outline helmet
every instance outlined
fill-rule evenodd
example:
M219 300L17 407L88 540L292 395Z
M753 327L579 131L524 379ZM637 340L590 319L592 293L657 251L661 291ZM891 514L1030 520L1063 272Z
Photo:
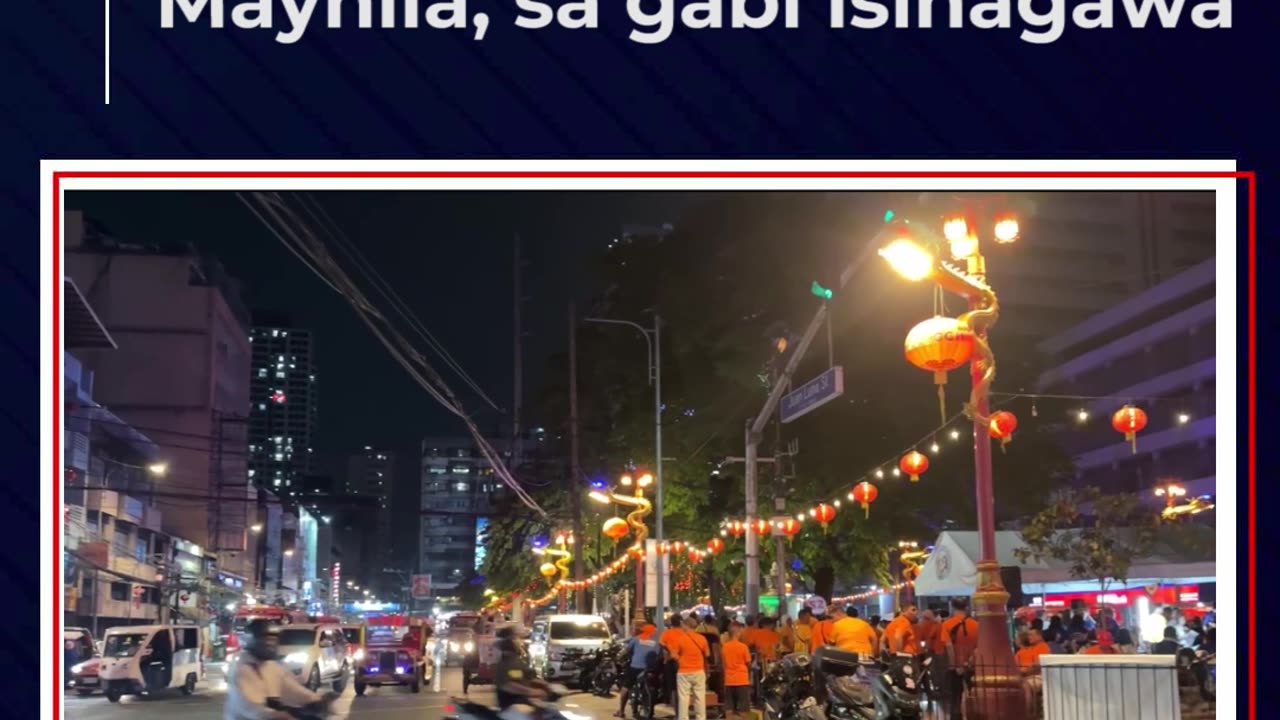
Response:
M521 652L521 645L520 641L526 634L523 627L513 623L500 626L495 633L496 642L495 645L500 652L507 653L516 653Z

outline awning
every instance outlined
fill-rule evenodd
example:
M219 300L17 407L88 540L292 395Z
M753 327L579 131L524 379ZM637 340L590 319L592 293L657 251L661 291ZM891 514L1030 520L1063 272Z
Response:
M70 277L64 277L63 299L64 303L64 341L66 349L72 350L81 349L117 349L117 345L79 289Z
M922 567L914 585L915 595L923 597L972 596L977 579L976 563L979 557L979 534L975 532L944 532L939 536L927 561ZM1096 581L1081 581L1073 577L1067 564L1054 561L1042 562L1020 562L1015 552L1023 543L1020 533L1013 531L996 532L996 559L1001 567L1016 567L1020 569L1023 591L1037 594L1097 589ZM1135 561L1131 566L1125 587L1142 587L1153 584L1211 582L1215 580L1216 566L1213 560L1185 560L1167 557L1153 556Z

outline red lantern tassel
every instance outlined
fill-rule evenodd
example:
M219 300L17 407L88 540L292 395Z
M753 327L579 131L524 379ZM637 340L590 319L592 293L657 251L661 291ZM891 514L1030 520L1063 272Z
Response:
M1132 454L1136 454L1136 432L1126 432L1125 435L1126 439L1130 441L1131 444Z
M869 519L869 510L870 504L865 502L861 503L861 505L864 510L864 517Z

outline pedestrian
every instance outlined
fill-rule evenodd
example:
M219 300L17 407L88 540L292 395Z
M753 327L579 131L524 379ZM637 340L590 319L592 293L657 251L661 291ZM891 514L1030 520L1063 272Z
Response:
M867 659L872 659L875 655L877 636L871 625L859 618L857 608L836 606L832 610L833 623L829 643L846 652L856 653Z
M815 621L812 609L804 607L799 610L797 619L792 629L793 635L793 652L805 654L810 653L810 643L812 635L812 627Z
M677 713L678 720L688 720L692 704L696 720L706 720L706 672L710 649L705 637L696 632L697 620L692 617L685 619L684 626L671 636L666 648L676 663Z
M628 672L620 684L621 688L619 708L614 717L623 718L632 687L639 681L647 680L647 675L658 666L660 656L658 642L652 637L657 628L643 620L637 620L634 624L632 637L628 639L623 651L625 656L629 657ZM653 708L648 708L651 715Z
M965 689L972 672L971 662L977 645L978 629L978 622L969 616L967 598L954 598L951 603L951 614L941 626L941 633L946 650L946 669L941 690L942 700L948 717L959 718Z
M919 650L924 656L933 656L940 648L940 625L932 609L925 609L921 614L916 626L916 643Z
M884 641L889 651L893 653L901 653L918 654L918 649L915 631L918 609L914 604L906 604L900 613L888 625L884 633Z
M749 648L740 640L745 626L735 621L730 627L730 638L722 647L724 674L726 713L726 720L746 720L750 710L750 669L751 657Z

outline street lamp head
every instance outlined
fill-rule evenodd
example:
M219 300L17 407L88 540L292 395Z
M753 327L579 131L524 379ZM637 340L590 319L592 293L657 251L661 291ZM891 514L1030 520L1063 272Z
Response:
M589 498L594 501L604 504L609 504L611 501L609 497L606 493L599 491L593 491L589 493Z
M966 218L962 216L956 216L945 219L943 227L944 236L947 241L953 243L965 239L971 235L970 230Z
M263 527L262 523L256 523L250 526L251 532L256 533L254 534L262 532Z
M628 474L621 476L619 483L623 486L630 487L633 483L633 478Z
M880 250L879 254L887 261L894 270L908 280L914 282L923 280L929 277L933 272L934 258L927 250L907 238L899 238Z
M951 255L954 260L967 260L975 256L978 251L978 240L976 236L969 234L949 242Z
M1017 218L1011 214L1003 214L997 218L994 228L994 238L997 243L1004 244L1014 243L1020 237L1020 228Z
M166 462L156 462L148 465L147 468L148 472L155 476L162 477L166 474L168 467Z
M640 487L646 487L650 486L653 482L654 478L651 474L645 473L638 478L637 482Z

